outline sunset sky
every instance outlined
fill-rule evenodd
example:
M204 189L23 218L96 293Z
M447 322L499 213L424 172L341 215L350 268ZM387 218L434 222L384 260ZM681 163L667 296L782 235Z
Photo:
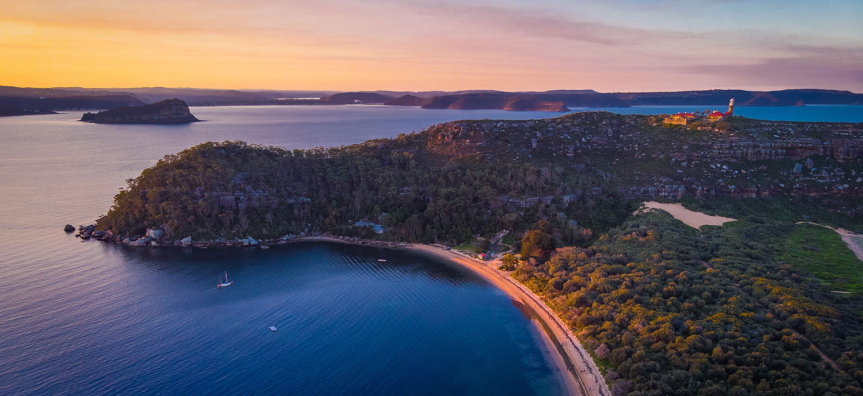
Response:
M154 86L246 89L409 90L501 89L506 90L594 89L604 92L728 88L758 89L827 88L863 91L863 1L743 0L547 0L539 1L451 0L367 0L287 1L265 0L158 0L136 1L102 0L0 0L0 85L39 87L75 86L90 87L131 87Z

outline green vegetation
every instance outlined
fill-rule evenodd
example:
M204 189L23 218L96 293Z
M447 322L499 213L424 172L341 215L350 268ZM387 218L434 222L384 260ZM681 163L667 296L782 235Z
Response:
M555 311L571 325L601 366L607 367L606 378L618 391L632 389L635 395L816 395L863 394L863 328L860 296L846 297L829 293L807 274L800 272L776 257L799 231L794 225L752 218L724 227L706 227L702 234L664 214L652 213L635 217L602 236L588 248L559 248L556 255L544 263L522 262L513 276L546 299ZM813 345L839 364L840 372L822 359Z
M502 265L498 268L503 271L512 271L516 269L518 265L518 259L512 254L507 253L501 259Z
M797 124L734 119L715 128L664 128L652 117L581 113L550 120L524 121L463 121L435 126L423 132L343 147L292 151L237 142L206 143L165 158L141 174L116 196L115 205L96 225L119 236L141 235L148 228L162 228L170 241L191 235L196 241L250 236L263 239L313 232L408 242L443 243L473 253L501 247L490 243L503 230L510 231L500 242L522 255L504 254L501 267L542 297L575 330L612 384L614 395L863 395L863 268L834 232L820 227L794 224L806 220L863 231L863 209L858 198L863 184L863 161L853 158L833 159L811 154L812 166L800 173L790 171L798 161L781 156L728 157L715 147L733 147L726 137L782 136L832 138L836 130L851 131L855 125ZM682 201L687 208L740 219L724 226L696 230L657 212L632 217L641 197L678 197L688 192ZM795 150L811 150L806 139ZM374 233L375 224L382 224L386 232ZM855 293L830 293L838 289Z
M706 200L698 200L691 197L685 197L679 201L688 209L714 215L726 216L734 218L744 218L748 216L759 216L787 222L811 222L836 226L863 233L863 219L859 216L852 216L827 210L828 205L821 198L799 197L801 198L780 197L769 199L758 199L754 198L746 199L717 198Z
M169 238L192 237L197 240L251 236L260 239L315 230L344 235L415 242L459 244L473 241L475 235L490 237L504 228L520 232L540 219L548 219L559 229L559 238L568 243L575 243L621 222L635 207L601 176L542 162L478 162L471 156L445 156L423 150L428 142L420 135L412 134L392 140L371 141L365 144L338 148L289 151L277 148L249 145L242 142L206 143L165 158L129 182L129 187L118 194L109 213L97 223L98 228L127 236L143 234L146 228L164 228ZM501 202L499 197L540 196L561 193L578 196L565 205L559 200L522 209ZM387 228L386 234L376 235L367 227L354 227L354 223L362 218L381 223ZM576 220L581 226L569 225L568 220Z
M778 258L795 268L808 271L827 283L829 288L836 290L863 292L863 263L859 260L835 231L820 226L808 224L798 224L786 237L783 243L779 246L780 250Z

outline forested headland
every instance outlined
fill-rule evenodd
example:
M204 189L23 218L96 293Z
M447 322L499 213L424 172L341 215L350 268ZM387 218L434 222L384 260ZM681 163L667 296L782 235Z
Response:
M422 132L341 147L294 150L236 142L206 143L166 157L127 184L97 227L114 235L115 240L144 235L149 228L162 230L162 240L228 240L250 236L259 239L320 232L382 240L470 246L482 251L493 241L517 253L504 258L514 277L540 295L570 324L602 367L615 395L715 394L816 395L863 394L863 266L830 229L796 223L811 221L863 231L863 125L851 124L770 122L738 118L678 127L664 124L661 117L615 115L598 111L534 121L460 121L433 126ZM661 213L632 215L644 199L675 201L741 220L697 231Z

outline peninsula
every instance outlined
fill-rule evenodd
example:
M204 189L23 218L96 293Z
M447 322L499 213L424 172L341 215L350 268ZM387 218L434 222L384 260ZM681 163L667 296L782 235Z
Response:
M434 125L421 132L341 147L294 150L235 142L206 143L166 157L134 179L115 198L115 205L94 226L81 229L81 236L133 246L192 246L199 247L276 246L315 235L385 244L415 243L446 246L484 261L492 255L494 264L534 295L575 335L614 394L745 394L812 389L819 395L863 392L863 303L863 265L834 230L798 222L812 222L848 230L849 235L863 231L863 124L760 121L734 116L732 106L720 116L694 114L684 125L670 122L675 117L583 112L545 120L466 120ZM660 211L637 211L643 201L679 202L689 209L729 218L702 217L689 226Z
M200 121L192 115L187 104L181 100L177 99L167 99L155 103L138 106L125 106L103 111L96 113L85 113L82 117L80 121L104 124L183 124Z

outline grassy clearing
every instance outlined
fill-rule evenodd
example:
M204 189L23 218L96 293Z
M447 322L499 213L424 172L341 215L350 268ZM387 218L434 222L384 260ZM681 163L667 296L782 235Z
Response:
M823 227L806 224L798 224L786 237L780 248L779 259L796 268L805 270L813 274L826 283L833 290L838 290L856 292L863 292L863 264L854 254L836 232Z

